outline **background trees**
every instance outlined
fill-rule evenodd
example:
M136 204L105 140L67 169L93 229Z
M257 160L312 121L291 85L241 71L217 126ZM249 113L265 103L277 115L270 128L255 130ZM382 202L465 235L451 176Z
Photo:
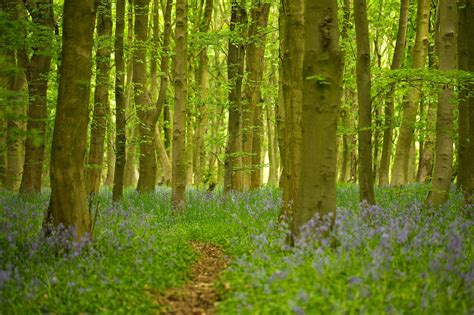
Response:
M157 184L172 184L174 204L184 203L186 186L194 185L212 190L216 185L226 192L254 189L265 183L282 187L285 215L296 214L294 231L316 211L334 211L334 176L341 182L359 182L362 199L375 204L373 185L402 185L418 180L434 183L430 199L436 207L442 204L453 181L471 197L473 191L470 157L472 130L472 75L470 23L473 14L471 0L457 3L420 0L410 6L409 1L377 0L368 5L363 1L335 3L331 1L304 5L303 0L264 1L245 0L182 0L173 12L171 0L101 1L93 20L98 20L96 32L83 24L93 18L84 11L60 15L71 4L48 0L26 1L4 1L0 17L2 42L1 48L0 167L2 185L5 189L38 192L43 185L52 187L52 209L63 200L62 185L75 196L66 198L68 205L81 213L88 207L81 186L91 193L114 182L114 199L119 201L124 187L132 187L143 193L152 192ZM68 30L68 19L79 19L78 25ZM342 18L336 29L336 12ZM80 57L68 55L68 48ZM94 98L88 89L92 81ZM324 64L314 54L324 56ZM114 89L110 81L112 75L115 79ZM323 18L317 10L326 11Z

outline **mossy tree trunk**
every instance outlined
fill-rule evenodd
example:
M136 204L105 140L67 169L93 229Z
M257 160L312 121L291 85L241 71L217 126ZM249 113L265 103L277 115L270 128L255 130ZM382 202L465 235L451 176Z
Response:
M45 227L63 225L67 227L75 226L78 239L91 230L91 220L88 206L85 182L85 161L87 141L87 136L92 58L93 37L96 15L96 1L92 0L75 1L65 0L64 4L63 19L62 53L58 100L52 144L50 173L51 177L51 195Z

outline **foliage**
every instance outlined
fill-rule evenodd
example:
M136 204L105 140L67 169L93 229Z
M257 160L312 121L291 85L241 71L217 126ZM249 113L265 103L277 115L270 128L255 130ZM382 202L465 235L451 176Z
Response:
M148 313L157 307L153 302L159 293L172 286L178 286L186 277L189 265L195 258L186 240L199 240L220 244L231 257L231 266L222 277L219 287L225 297L219 308L222 313L369 313L467 313L473 310L473 220L459 213L460 196L455 195L444 208L437 212L423 208L421 201L429 190L428 186L415 185L403 188L378 189L379 207L359 206L357 186L345 185L338 188L339 208L333 237L339 245L333 248L316 240L317 234L311 222L306 226L303 241L293 248L286 245L287 225L277 222L281 203L279 190L266 188L250 193L233 193L225 197L220 190L210 193L202 190L188 189L188 212L178 215L170 212L170 190L163 187L148 195L128 191L120 204L112 204L110 191L103 191L91 201L93 212L98 211L94 242L73 243L66 233L46 238L39 233L49 194L23 196L2 192L0 196L0 313L36 313L43 312L74 313L83 312Z

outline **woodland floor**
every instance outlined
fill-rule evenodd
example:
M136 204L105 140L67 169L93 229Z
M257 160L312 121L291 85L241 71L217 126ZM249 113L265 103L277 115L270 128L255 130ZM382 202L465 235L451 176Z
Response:
M157 302L162 306L161 312L168 314L193 314L197 315L212 314L216 314L216 306L220 298L214 287L215 282L218 278L220 274L227 266L227 261L221 249L217 246L207 243L192 241L191 245L194 251L199 255L198 260L191 266L191 280L182 287L178 288L172 288L166 291L164 295L157 298Z

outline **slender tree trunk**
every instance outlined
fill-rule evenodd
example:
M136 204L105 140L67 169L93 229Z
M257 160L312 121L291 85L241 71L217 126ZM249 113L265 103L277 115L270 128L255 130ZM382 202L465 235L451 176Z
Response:
M96 1L92 0L75 1L65 0L64 4L61 69L58 100L51 153L51 197L45 227L62 225L76 228L77 238L81 238L86 233L91 232L91 220L88 206L85 182L85 160L87 141L87 132L91 74L93 37L96 15Z
M413 139L416 119L417 109L420 97L420 87L413 87L403 103L403 114L396 150L392 172L391 184L397 186L407 183L410 145ZM412 53L412 69L420 69L424 68L427 49L429 41L428 36L429 22L430 4L430 0L418 0L415 42Z
M265 47L265 29L267 25L271 4L269 3L262 3L258 4L254 3L250 13L252 22L249 26L248 35L252 40L246 47L246 64L247 80L245 85L244 98L242 105L242 169L243 167L242 180L243 190L248 190L251 188L257 188L260 184L260 172L261 146L260 148L262 130L259 125L262 120L261 113L261 109L259 106L261 96L260 87L265 67L264 59Z
M200 185L203 181L203 172L206 159L206 152L204 142L204 135L206 131L206 127L208 124L207 106L209 94L209 76L208 65L209 61L206 46L200 47L199 56L199 63L197 77L199 93L199 104L196 117L196 129L194 135L194 150L193 154L194 176L195 184ZM204 13L199 25L199 33L208 33L212 16L213 0L205 0Z
M186 203L186 154L185 150L186 138L186 114L188 90L187 89L187 0L176 0L176 27L175 31L176 45L175 68L174 74L175 96L175 100L173 120L172 164L172 206L174 210L181 211L185 209Z
M96 79L93 118L91 125L90 147L86 177L86 185L88 194L97 193L100 187L101 181L104 158L104 149L105 135L107 127L107 114L109 110L109 99L110 63L111 53L110 40L112 33L112 19L111 4L110 0L101 0L99 4L97 19L97 26L98 46L96 56Z
M39 27L36 31L42 40L38 44L29 62L27 69L29 102L27 132L28 136L25 143L25 156L22 179L20 187L20 191L24 193L41 192L45 142L45 124L47 116L47 98L48 74L50 70L51 56L47 51L50 47L53 41L54 29L53 0L42 0L44 1L26 2L27 8L35 24Z
M458 169L457 188L465 192L465 201L473 203L472 194L474 191L474 168L472 160L474 156L474 125L473 121L474 117L474 83L467 84L461 81L459 100L459 130ZM474 73L474 0L463 0L458 2L458 13L459 17L458 30L458 64L459 70L466 71Z
M453 111L454 107L452 98L454 93L454 87L446 83L439 92L438 97L438 104L436 128L435 160L433 174L432 189L428 198L434 207L438 207L448 200L452 173L453 151L453 138L454 134L453 123ZM438 3L439 17L439 38L437 42L439 45L438 51L439 59L439 70L444 71L450 71L455 70L457 65L456 56L457 50L456 46L457 30L457 4L456 0L443 0Z
M302 0L282 0L280 8L280 49L281 71L281 93L280 95L282 100L280 113L281 125L279 132L281 137L281 162L283 170L280 180L283 193L283 214L288 217L292 216L292 205L296 197L298 191L299 179L301 167L301 152L302 136L301 129L302 109L303 61L305 40L304 39L305 30L304 17L304 4Z
M384 123L383 144L379 172L379 186L385 186L389 184L389 173L391 156L393 143L392 144L393 130L394 100L395 86L392 86L389 91L385 100L384 119ZM396 70L401 67L403 59L403 54L406 44L406 39L408 22L409 4L409 0L402 0L400 6L400 10L396 43L390 70Z
M374 188L372 170L372 155L371 132L371 85L370 62L370 51L368 27L366 0L354 0L354 14L356 31L357 51L357 58L356 62L357 74L357 86L359 113L359 157L360 161L359 173L360 201L366 201L370 204L375 204Z
M140 143L139 170L139 178L137 187L137 191L142 192L149 192L154 190L156 181L156 157L154 147L155 126L154 113L155 108L152 105L151 99L147 89L147 65L146 42L148 39L148 18L149 4L150 0L134 0L135 18L135 23L134 27L135 39L133 63L133 80L135 92L135 104L139 121Z
M243 43L237 42L230 37L229 42L227 65L228 71L228 80L230 85L230 89L228 97L229 103L228 136L225 155L224 191L228 192L232 190L242 190L241 153L240 129L241 117L242 79L243 75L245 51ZM244 31L239 31L247 22L247 15L244 4L239 4L237 0L232 0L230 31L237 35L242 36Z
M302 123L303 139L301 149L301 170L299 186L296 196L292 231L294 235L298 236L302 225L318 215L315 219L320 225L329 216L330 221L334 223L336 207L336 171L337 149L337 126L341 87L342 64L339 43L337 0L322 0L317 2L310 0L305 0L305 48L303 74L303 94Z
M124 50L124 38L125 16L125 0L117 0L116 8L115 41L115 65L116 69L115 78L115 92L116 110L115 114L116 118L116 141L115 139L116 149L115 171L114 178L113 193L112 197L115 202L121 199L123 194L124 180L126 157L126 118L125 114L126 108L126 100L124 91L125 75Z
M157 154L157 156L163 169L163 182L168 185L171 181L172 173L172 169L170 160L163 143L160 132L159 127L158 125L155 129L156 134L155 141L155 147Z
M107 119L107 123L106 144L107 144L106 151L106 172L105 177L103 181L104 186L112 186L114 182L115 166L115 162L116 158L115 151L114 147L115 147L114 127L112 123L112 116L110 111L106 114L108 115Z
M433 164L433 158L434 140L432 135L433 131L432 131L434 124L436 120L436 103L431 101L427 104L428 106L426 116L426 123L425 136L422 143L420 143L419 159L417 176L416 178L417 182L424 182L431 181L432 172Z

